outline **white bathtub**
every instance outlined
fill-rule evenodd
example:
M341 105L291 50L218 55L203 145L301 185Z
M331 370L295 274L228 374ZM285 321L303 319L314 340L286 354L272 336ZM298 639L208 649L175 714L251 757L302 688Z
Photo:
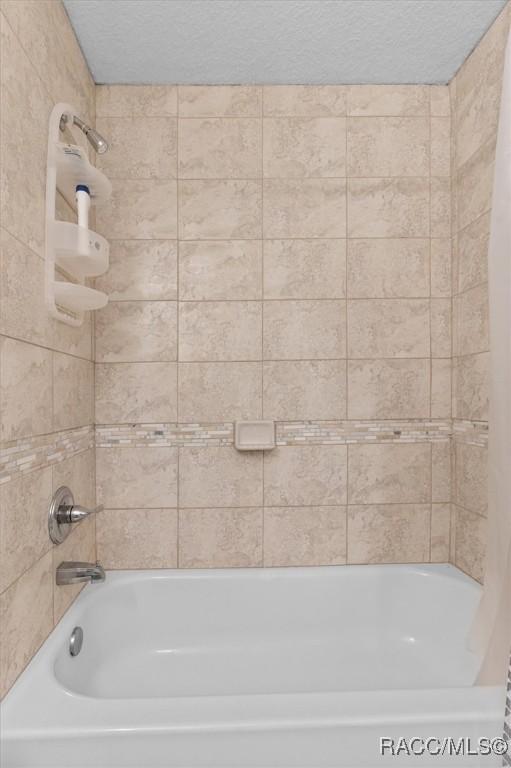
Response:
M500 758L453 757L448 759L379 757L380 737L494 737L502 734L504 689L471 687L479 661L465 647L465 638L479 595L478 586L451 566L358 566L321 568L123 572L108 573L105 584L87 586L4 700L2 719L2 767L101 768L292 767L404 765L499 765ZM82 653L72 658L68 651L69 636L76 624L84 628Z

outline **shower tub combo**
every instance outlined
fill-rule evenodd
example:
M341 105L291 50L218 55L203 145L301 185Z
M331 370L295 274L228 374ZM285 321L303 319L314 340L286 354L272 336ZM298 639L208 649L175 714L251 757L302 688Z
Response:
M479 596L479 586L448 565L391 565L312 568L125 572L110 572L104 584L87 586L5 698L2 719L2 767L32 766L58 768L134 768L325 767L393 765L499 765L501 758L404 756L380 755L380 739L421 738L488 738L501 736L504 689L472 686L479 662L464 643ZM76 625L83 629L83 647L78 655L70 656L69 639Z

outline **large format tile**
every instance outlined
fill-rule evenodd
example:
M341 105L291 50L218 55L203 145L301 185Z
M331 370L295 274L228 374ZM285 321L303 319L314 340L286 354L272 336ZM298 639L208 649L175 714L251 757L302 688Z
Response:
M346 87L341 85L276 85L274 86L264 86L263 91L263 111L265 116L284 117L294 116L309 117L334 116L342 116L346 114Z
M262 375L260 362L224 362L186 363L179 363L179 421L185 423L207 422L260 419L262 415Z
M96 423L103 424L128 423L149 423L172 422L177 419L177 363L143 363L97 364L95 368L96 414Z
M171 300L177 298L177 242L172 240L118 240L110 242L110 262L108 271L102 276L96 279L95 287L107 293L110 301L143 300Z
M119 509L102 511L97 517L96 524L98 543L97 556L103 567L110 569L140 569L173 568L177 567L177 509Z
M451 241L450 237L444 238L436 238L431 240L431 296L436 297L451 297L452 287Z
M430 229L430 202L429 180L424 178L359 178L348 180L348 237L353 238L379 237L386 238L414 238L429 237Z
M436 563L446 563L450 562L449 554L450 552L450 537L451 533L450 528L451 506L448 502L443 504L433 504L431 512L431 524L430 557L431 562Z
M452 448L451 441L445 440L445 442L433 442L431 447L432 451L432 501L436 503L441 502L445 503L451 501L451 480Z
M266 179L263 183L264 196L263 207L263 217L264 221L263 234L264 238L329 238L344 237L346 233L346 183L344 179Z
M482 284L463 293L454 302L455 314L455 326L457 333L457 346L456 350L458 355L465 355L484 352L489 350L489 321L488 288L487 284Z
M384 177L429 176L430 164L430 130L429 119L425 117L350 117L348 121L347 134L348 158L348 175L352 177Z
M48 526L47 522L48 510L52 495L52 470L48 467L16 478L0 486L0 506L2 510L0 517L0 551L2 567L0 573L0 594L25 571L39 560L41 556L52 547L48 535Z
M350 504L422 503L431 501L431 446L427 443L386 443L365 444L353 444L348 447L348 473L349 477L348 500Z
M261 142L261 120L256 118L227 118L181 119L179 125L179 177L183 179L247 179L260 177L262 153Z
M173 447L142 446L121 446L96 449L97 502L109 509L142 508L164 508L175 507L177 503L177 477L178 449Z
M442 177L450 175L450 165L451 161L450 154L451 125L449 117L431 117L431 175Z
M487 281L488 277L488 254L490 227L490 213L487 212L459 232L458 239L458 283L456 293L465 291Z
M269 507L264 509L264 565L268 567L277 566L304 566L345 564L346 560L346 509L343 505L322 507Z
M95 448L92 447L82 452L74 455L58 463L53 466L53 492L63 485L68 486L73 493L76 503L93 509L96 505L95 468Z
M342 360L293 361L265 362L263 366L264 386L264 418L278 420L293 420L314 419L333 420L346 418L346 362Z
M430 356L429 301L424 299L391 299L387 300L348 300L348 357L353 358L424 358Z
M2 417L0 428L0 437L2 441L8 441L24 437L52 432L52 351L7 338L0 338L0 410Z
M429 116L429 87L424 85L354 85L348 87L348 114L352 116Z
M148 362L152 361L165 362L177 360L177 302L142 301L111 302L96 314L96 361L100 363L111 362Z
M495 138L491 138L474 153L459 169L457 174L458 192L457 196L458 204L458 216L459 228L462 229L473 222L480 216L488 211L491 206L491 201L493 186L493 175L495 155Z
M181 242L179 248L179 300L251 300L260 299L262 294L262 245L260 241L240 240L228 240L224 241L197 241Z
M431 364L431 417L436 418L447 419L451 417L452 404L451 399L452 359L449 357L444 358L432 359Z
M348 563L397 563L429 562L430 533L430 504L389 504L388 505L352 506L348 507Z
M263 528L262 509L255 507L232 509L181 509L179 513L179 564L181 568L236 567L262 566L262 536Z
M431 182L430 225L430 233L432 238L448 238L451 234L451 181L449 177L432 177Z
M488 471L487 464L487 448L455 440L454 448L455 457L454 500L456 504L480 515L486 515L488 501L487 494Z
M461 419L484 421L488 420L489 363L489 352L484 352L453 359L453 417Z
M263 469L261 452L239 452L230 447L184 447L180 449L179 466L179 501L180 507L229 507L260 506L262 502Z
M111 199L96 209L97 230L108 239L175 239L177 235L177 190L176 181L150 179L152 180L114 180Z
M98 117L168 117L177 115L177 87L172 85L97 85L95 89L96 95L96 112Z
M53 608L52 553L48 552L5 591L0 596L0 633L2 652L2 663L0 667L0 695L4 695L34 655L53 628Z
M127 115L120 117L98 117L96 125L98 131L107 138L109 146L107 153L97 154L95 165L111 179L169 179L177 177L177 119L161 117L132 117Z
M264 123L263 175L270 178L337 177L346 177L346 122L344 118L265 118Z
M179 114L181 118L188 117L257 117L261 115L262 88L258 86L238 85L226 85L212 86L194 85L190 86L179 86Z
M185 240L206 239L252 239L261 237L261 182L253 180L181 180L179 184L179 237Z
M264 359L272 360L301 359L334 359L346 357L346 324L345 301L341 300L306 301L291 301L264 301L264 328L263 349Z
M429 263L429 240L425 239L358 239L348 240L347 292L349 298L389 298L428 297L430 292Z
M242 361L259 360L261 356L262 312L261 302L229 301L225 302L181 302L179 309L179 361Z
M54 353L53 360L53 429L62 430L87 425L93 423L94 403L94 364L89 361L59 353Z
M430 303L431 323L431 357L450 358L452 353L451 344L451 329L452 321L451 317L452 311L451 300L447 298L432 298Z
M263 242L264 262L264 298L269 299L325 299L344 298L346 294L346 241L342 239L295 239L273 240L269 239Z
M476 580L483 583L486 550L487 528L487 520L480 515L456 506L455 556L454 561L456 566Z
M428 418L430 414L430 359L402 359L388 360L349 360L348 365L348 419L399 419Z
M283 446L266 453L264 459L264 506L342 505L346 503L347 465L346 461L347 450L345 445L311 445L307 446Z

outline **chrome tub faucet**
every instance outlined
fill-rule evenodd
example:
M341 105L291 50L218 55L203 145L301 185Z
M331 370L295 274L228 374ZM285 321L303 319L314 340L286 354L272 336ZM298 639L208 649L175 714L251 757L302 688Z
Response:
M62 563L57 567L56 574L56 584L60 586L85 582L101 582L105 581L106 575L102 565L85 562L71 561L67 561Z

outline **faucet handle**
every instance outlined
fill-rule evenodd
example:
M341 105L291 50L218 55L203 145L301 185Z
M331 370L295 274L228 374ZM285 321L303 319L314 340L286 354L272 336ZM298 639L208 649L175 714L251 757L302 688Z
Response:
M72 504L74 505L61 505L57 513L59 524L69 524L76 523L93 514L103 511L104 506L100 505L93 509L89 509L80 505Z
M75 504L73 495L68 487L62 486L56 491L50 504L48 515L48 528L51 541L56 544L62 543L70 531L71 524L77 523L92 514L99 512L103 510L103 505L91 509Z

